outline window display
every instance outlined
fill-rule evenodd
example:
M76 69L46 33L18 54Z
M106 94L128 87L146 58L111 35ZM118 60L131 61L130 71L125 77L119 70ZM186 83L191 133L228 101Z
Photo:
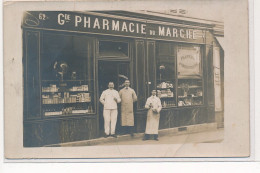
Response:
M91 94L88 90L88 85L82 85L83 81L79 80L73 80L69 81L63 81L61 84L58 80L57 82L53 81L43 81L42 90L42 102L44 113L45 116L60 115L80 114L83 113L92 113L93 111L93 107L91 103Z
M176 106L175 91L175 62L174 49L174 45L170 43L159 43L158 46L157 70L157 86L158 96L161 100L162 104L163 107L167 107Z
M41 75L42 79L41 84L42 110L44 116L59 116L95 113L94 94L93 67L89 64L91 52L90 46L86 37L70 36L44 34L43 39L41 69Z
M178 106L183 106L202 105L203 103L203 82L201 74L201 60L200 47L196 46L178 46L177 52L178 70Z
M183 106L203 105L203 82L201 64L201 51L199 46L187 45L175 45L171 43L158 43L157 70L157 84L158 96L161 100L163 107ZM176 80L176 76L178 76L178 80ZM176 75L176 70L178 73ZM177 71L176 69L177 65Z
M178 106L185 106L198 105L202 105L203 103L203 95L202 84L202 80L200 79L179 79L178 84Z

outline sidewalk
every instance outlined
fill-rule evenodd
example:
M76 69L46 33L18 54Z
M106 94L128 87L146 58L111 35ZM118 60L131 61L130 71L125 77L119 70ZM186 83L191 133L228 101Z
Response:
M46 146L49 147L61 147L84 146L91 146L96 145L94 146L109 145L136 145L159 144L171 144L194 143L216 143L221 142L224 138L224 129L218 129L216 128L216 124L213 124L209 126L205 126L201 125L198 129L198 126L189 126L189 128L185 131L179 131L178 128L167 129L159 130L159 141L151 140L144 141L142 140L143 136L143 133L138 133L134 135L134 137L129 136L131 135L121 135L116 138L111 137L105 138L104 137L96 139L80 141L65 143L50 145Z
M158 144L174 144L193 143L217 143L221 142L224 138L224 132L223 128L218 130L206 132L202 132L189 134L175 135L165 135L161 137L159 135L159 141L151 140L149 140L143 141L142 138L134 138L126 140L115 140L110 142L97 144L100 145L139 145Z

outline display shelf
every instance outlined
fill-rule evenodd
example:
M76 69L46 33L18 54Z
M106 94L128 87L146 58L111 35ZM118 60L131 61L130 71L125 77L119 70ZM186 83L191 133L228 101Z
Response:
M202 79L202 76L178 76L178 79Z
M200 106L200 104L197 104L193 105L183 105L178 107L187 107L196 106Z
M45 94L46 93L62 93L66 92L73 93L93 93L93 91L72 91L66 90L64 91L50 91L47 92L45 91L40 92Z
M160 99L165 99L170 98L170 99L174 98L174 96L172 97L160 97Z
M86 113L79 113L65 114L61 114L57 115L59 114L55 115L45 115L46 120L48 118L54 118L54 117L58 118L62 118L71 117L71 118L75 116L84 116L89 115L91 117L96 114L93 112L88 112Z
M61 83L70 82L83 82L86 80L61 80L63 81L59 80L42 80L42 82L57 82Z
M62 116L72 115L77 114L84 114L93 113L93 96L93 91L89 91L89 85L86 81L80 80L63 80L62 82L58 81L50 80L45 80L45 85L42 85L42 98L43 114L45 117ZM84 111L78 112L77 110L82 109L83 107ZM89 110L84 110L90 107L92 108Z
M202 105L203 103L203 82L201 78L200 77L196 78L193 77L191 78L186 77L185 79L183 78L179 79L178 77L178 93L177 91L178 97L178 106L180 107L185 106L185 107L198 105Z
M163 100L162 102L161 100L162 108L172 107L176 106L176 105L175 101L167 100Z
M202 88L202 86L189 86L189 89L196 88ZM182 87L178 87L178 89L182 89Z
M184 98L190 98L188 96L178 96L178 98L181 98L179 99ZM199 98L204 96L192 96L191 98Z
M43 105L57 105L66 104L70 104L83 103L91 103L91 101L86 101L84 102L75 102L61 103L43 103Z
M89 110L85 109L87 110L72 110L72 113L66 113L66 114L61 111L57 111L51 112L52 111L48 112L44 112L44 115L47 116L68 116L76 114L85 114L90 113Z
M176 106L175 91L174 82L169 80L162 80L164 81L159 80L161 81L157 83L158 96L161 100L162 106L162 108L174 107Z
M174 89L174 87L170 88L158 88L157 86L157 90L165 90L170 89Z

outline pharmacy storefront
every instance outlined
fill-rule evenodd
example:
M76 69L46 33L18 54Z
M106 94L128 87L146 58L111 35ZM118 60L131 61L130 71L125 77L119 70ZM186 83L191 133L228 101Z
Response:
M102 107L98 100L102 92L106 89L109 81L114 81L116 90L123 88L124 79L129 79L132 87L136 92L139 101L134 105L135 117L135 131L142 134L145 129L146 117L145 102L153 89L157 89L163 107L160 119L159 129L170 129L174 128L178 131L191 131L199 128L217 128L215 114L217 102L217 112L223 112L223 104L224 52L217 37L223 37L223 32L215 29L217 24L205 20L196 21L186 18L163 17L155 14L144 14L136 12L122 12L118 11L94 12L31 11L24 13L22 28L23 32L24 119L24 147L33 147L98 138L103 136L104 126ZM117 133L122 134L120 123L120 114L118 115Z

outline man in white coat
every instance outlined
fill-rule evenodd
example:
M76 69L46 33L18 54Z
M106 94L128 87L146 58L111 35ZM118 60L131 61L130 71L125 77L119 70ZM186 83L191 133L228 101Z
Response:
M159 126L160 112L162 108L161 102L159 98L156 95L156 90L152 90L152 96L149 97L146 102L145 107L147 110L148 108L147 116L146 127L145 134L143 140L145 140L149 139L152 134L153 136L155 138L153 139L158 141L158 130Z
M105 137L107 137L110 135L116 138L117 137L115 133L116 124L117 120L118 111L117 107L117 103L120 103L121 101L118 91L114 90L114 84L113 82L109 82L108 87L108 89L102 92L102 94L100 98L100 102L104 105L103 113L104 121Z

